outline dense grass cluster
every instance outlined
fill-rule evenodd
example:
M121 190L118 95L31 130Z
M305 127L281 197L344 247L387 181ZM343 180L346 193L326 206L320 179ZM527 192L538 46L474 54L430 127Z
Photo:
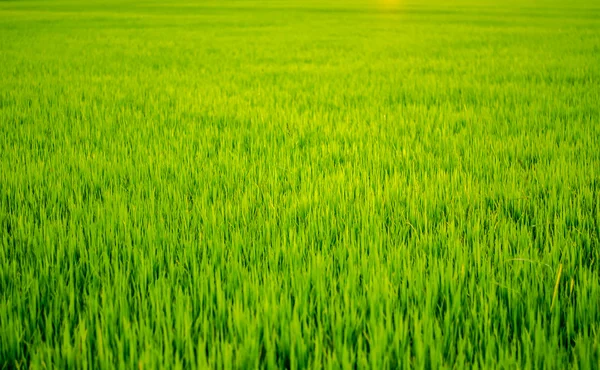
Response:
M150 0L122 2L0 1L0 368L40 367L71 368L255 368L376 368L599 368L600 360L600 3L592 1L451 2L381 2L203 1L175 2Z

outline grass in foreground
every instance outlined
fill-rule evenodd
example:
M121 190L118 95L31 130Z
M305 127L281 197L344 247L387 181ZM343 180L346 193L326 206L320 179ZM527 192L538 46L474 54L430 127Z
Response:
M493 367L594 369L600 366L600 10L599 2L483 2L435 3L249 2L130 2L0 1L0 368L34 367L77 368L281 367L300 368L438 368Z

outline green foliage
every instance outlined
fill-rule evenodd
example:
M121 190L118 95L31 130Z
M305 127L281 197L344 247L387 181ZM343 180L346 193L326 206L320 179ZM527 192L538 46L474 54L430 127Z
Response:
M148 2L0 1L0 368L430 368L596 368L600 367L600 3L591 1L460 2L249 2Z

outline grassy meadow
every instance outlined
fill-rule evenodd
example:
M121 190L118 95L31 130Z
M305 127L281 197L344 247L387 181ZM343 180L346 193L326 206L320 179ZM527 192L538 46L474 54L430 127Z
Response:
M600 1L586 0L328 1L156 1L0 0L0 369L35 368L81 369L244 368L419 368L599 369L600 365Z

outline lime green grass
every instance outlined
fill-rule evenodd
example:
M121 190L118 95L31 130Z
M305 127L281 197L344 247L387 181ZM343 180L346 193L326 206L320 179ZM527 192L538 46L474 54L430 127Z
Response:
M0 368L207 368L598 368L600 364L600 1L430 1L423 2L159 1L5 1L0 1Z

